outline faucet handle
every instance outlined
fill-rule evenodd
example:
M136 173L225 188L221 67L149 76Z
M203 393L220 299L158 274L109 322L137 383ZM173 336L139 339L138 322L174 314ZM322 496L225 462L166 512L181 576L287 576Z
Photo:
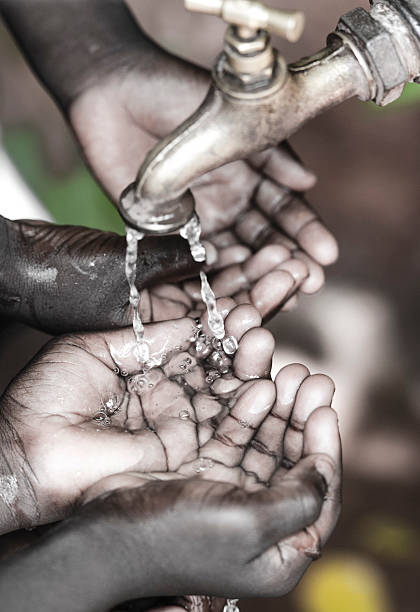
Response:
M300 37L304 28L305 19L303 11L283 10L278 10L270 8L255 0L184 0L186 10L218 16L228 23L239 27L242 38L253 38L259 29L268 30L281 36L291 42L296 42Z

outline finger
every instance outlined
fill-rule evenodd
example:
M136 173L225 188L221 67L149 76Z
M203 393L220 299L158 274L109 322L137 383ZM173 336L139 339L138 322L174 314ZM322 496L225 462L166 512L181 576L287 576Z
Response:
M293 311L297 309L299 303L299 299L297 295L292 295L285 303L281 308L282 312L289 312Z
M325 274L322 267L304 252L298 250L293 253L293 257L300 260L307 266L309 273L308 277L303 282L300 286L301 293L309 294L313 294L320 290L325 281Z
M318 535L322 547L326 543L337 522L341 507L341 481L342 477L341 454L341 445L337 415L331 407L321 407L312 413L306 424L304 435L304 455L315 459L316 469L322 474L327 485L327 489L321 513L314 525L314 536Z
M269 376L271 369L271 363L275 345L274 339L272 335L267 329L261 328L254 328L245 333L241 340L233 362L233 367L235 375L240 379L245 381Z
M318 472L312 458L303 461L291 471L287 479L274 475L270 488L264 488L251 493L250 496L256 512L260 537L259 540L260 554L278 542L299 532L306 527L314 523L320 515L326 488L323 475Z
M316 182L316 177L314 173L305 167L292 150L288 143L283 143L277 147L251 155L249 162L253 168L258 170L278 183L297 191L305 191L313 187Z
M271 313L276 311L285 303L298 287L292 275L288 271L276 270L266 275L254 286L250 292L251 303L257 308L263 318L265 318Z
M254 328L260 328L262 319L261 320L261 315L257 309L251 305L243 304L242 305L236 306L228 315L225 320L225 332L226 336L233 336L239 343L246 332Z
M263 247L254 255L246 261L242 267L248 283L254 283L265 274L280 267L286 262L290 260L290 251L283 246L277 245L268 245Z
M321 221L316 213L303 198L280 187L271 181L263 180L255 194L255 200L259 207L270 220L283 231L320 264L325 265L331 264L337 259L338 251L336 240Z
M212 281L212 286L213 290L217 296L233 295L242 290L247 289L260 278L271 271L279 267L290 258L290 252L282 246L274 245L268 245L250 257L241 265L232 266L213 276Z
M238 245L238 241L235 235L230 231L226 231L224 232L220 232L212 235L212 242L219 250Z
M222 317L224 321L232 310L233 311L236 306L236 304L234 300L228 297L224 297L216 300L216 307L218 312ZM206 335L213 337L213 333L209 327L208 318L208 312L206 309L201 316L202 332Z
M256 251L258 249L268 241L270 236L274 230L273 226L270 220L258 210L256 208L252 208L242 215L234 227L234 232L239 241L249 246Z
M316 374L306 378L300 386L297 392L293 408L287 428L284 437L284 452L282 462L283 466L287 469L296 464L302 457L304 441L304 433L305 425L311 413L321 406L329 406L332 401L335 389L334 383L329 377L322 374Z
M290 252L282 246L276 245L269 245L262 248L242 265L232 266L213 276L211 284L216 296L230 296L239 294L244 291L248 292L249 298L264 316L270 311L277 309L282 302L307 278L309 273L306 265L302 261L290 258ZM288 274L273 274L282 271Z
M283 246L289 250L293 255L297 248L296 243L284 234L274 227L272 233L268 235L265 241L265 244L275 244Z
M245 390L236 402L230 412L223 420L217 428L212 438L200 451L201 457L210 457L214 461L230 467L239 465L247 446L254 435L255 431L271 409L275 398L275 388L273 383L267 380L255 381L255 382Z
M74 491L84 491L98 480L116 473L137 469L142 472L147 472L155 470L166 470L166 458L162 445L152 431L143 431L134 435L123 430L107 429L92 423L87 423L85 427L80 425L73 429L64 428L46 447L46 451L42 457L42 462L37 461L37 470L45 471L48 480L62 483L60 488L54 487L54 493L57 503L61 498L67 505L67 500L74 497ZM77 446L78 452L72 455L72 460L70 465L68 455L68 449ZM97 457L101 459L92 463L92 457Z
M139 364L135 356L136 341L132 327L100 334L87 334L82 338L86 344L86 348L96 355L111 369L117 368L130 374L139 370ZM188 349L196 330L196 324L191 318L187 317L182 319L145 325L144 340L149 348L150 358L163 362L174 352Z
M260 482L268 482L283 458L284 436L295 401L296 395L303 382L309 375L309 370L301 364L291 364L281 369L275 378L276 394L276 400L271 411L259 428L245 454L242 464L244 470L255 475Z
M243 263L251 257L252 253L250 249L243 245L238 244L221 249L219 251L217 262L209 266L212 272L217 270L221 270L230 266L234 266Z

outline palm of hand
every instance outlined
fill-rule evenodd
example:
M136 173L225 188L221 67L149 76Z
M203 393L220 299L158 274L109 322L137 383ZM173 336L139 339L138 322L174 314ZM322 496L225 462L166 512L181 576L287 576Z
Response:
M13 423L22 442L24 452L33 473L33 484L40 509L40 522L55 520L66 514L79 495L94 482L110 474L128 470L149 471L174 471L185 461L197 458L199 448L208 441L216 425L241 395L252 402L254 383L249 379L268 374L273 344L269 333L252 328L260 324L260 316L251 306L242 306L229 314L230 300L221 300L218 305L226 320L226 332L242 340L229 374L219 376L216 370L194 354L192 338L198 333L195 321L189 318L146 326L146 338L150 344L151 356L162 358L162 365L144 374L138 372L138 365L133 355L134 337L131 328L104 334L73 335L54 340L8 389L4 399L3 415ZM252 344L259 339L263 346L260 358L247 363ZM209 332L203 315L204 332Z
M298 291L313 293L321 287L324 281L322 266L333 262L337 256L337 247L334 239L305 201L294 193L311 187L314 182L313 174L305 170L285 145L255 156L249 160L235 162L201 177L193 187L198 212L202 221L203 235L217 246L219 258L212 270L216 296L232 296L237 303L253 303L264 317L280 307L290 308L296 301L294 297ZM122 75L115 75L88 90L76 101L71 110L71 121L93 171L112 199L117 200L121 192L137 173L140 163L153 145L186 118L200 104L208 85L208 74L166 55L164 77L146 80L133 69ZM177 287L167 285L150 290L144 297L144 320L162 320L185 315L197 299L198 284L188 283Z
M132 473L116 475L96 484L88 493L86 501L94 501L100 521L102 503L131 517L127 529L122 526L118 533L122 539L127 538L131 545L139 538L140 549L148 546L147 535L142 528L144 512L158 520L161 538L153 540L159 560L159 569L165 577L166 564L162 559L171 558L168 548L177 543L177 559L182 558L182 575L178 577L176 569L169 567L169 585L174 591L189 592L192 584L199 591L214 595L249 596L279 596L292 589L313 559L318 557L336 522L340 506L340 445L335 415L329 406L334 390L331 381L322 375L311 376L304 366L294 364L281 370L274 383L268 380L258 380L239 397L228 415L221 419L208 441L199 449L199 459L184 462L173 472L140 474ZM314 501L313 488L321 483L314 470L323 475L327 489L324 503ZM116 490L97 500L98 495L111 488ZM245 400L246 394L254 394L253 401ZM141 529L138 535L133 525L137 523Z

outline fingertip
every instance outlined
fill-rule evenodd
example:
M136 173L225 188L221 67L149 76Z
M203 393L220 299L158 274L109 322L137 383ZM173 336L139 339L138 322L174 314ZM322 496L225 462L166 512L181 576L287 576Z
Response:
M216 300L216 307L218 312L224 320L228 317L229 313L234 310L236 305L235 301L232 298L224 297ZM201 321L203 328L204 333L209 335L213 335L213 334L209 327L208 320L208 312L206 309L201 316Z
M281 309L282 312L291 312L297 309L297 308L299 304L299 299L297 295L293 295L292 297L288 299Z
M228 297L223 297L216 300L216 306L218 310L223 317L224 318L226 318L232 310L236 307L236 303L235 302L232 298Z
M291 258L283 263L277 267L278 270L282 270L288 272L293 278L296 284L301 284L309 275L309 270L307 265L302 261L298 259Z
M305 425L304 436L304 456L316 456L315 461L316 469L321 473L328 483L330 483L337 470L340 461L341 453L341 445L337 413L329 406L322 406L313 411L309 417Z
M276 270L267 274L255 285L250 294L253 305L256 307L263 317L267 316L271 312L277 309L283 303L286 298L292 291L295 285L295 281L293 277L289 272L281 270Z
M325 374L321 373L311 375L311 384L313 387L314 393L321 389L324 397L330 397L332 402L332 398L335 392L335 383L332 378Z
M331 265L337 260L339 253L337 241L328 229L317 219L315 219L303 227L301 231L297 234L296 239L302 248L321 265Z
M300 291L305 294L313 294L319 291L325 283L325 274L323 269L320 264L319 264L306 254L301 251L294 252L294 258L301 260L307 265L309 271L309 275L300 286Z
M292 190L300 192L304 192L314 187L317 181L317 177L315 173L300 162L296 160L291 160L286 185Z
M249 380L270 375L271 362L275 346L275 341L273 335L266 328L252 328L244 334L239 345L238 350L234 359L234 369L237 376L242 380Z
M297 391L302 383L310 374L308 368L302 364L297 363L287 365L280 370L275 378L275 382L277 390L277 400L279 404L285 407L289 407L294 403Z
M225 322L225 327L226 335L233 335L239 342L247 331L253 328L258 328L261 326L262 318L258 310L252 304L241 304L235 307L228 315Z

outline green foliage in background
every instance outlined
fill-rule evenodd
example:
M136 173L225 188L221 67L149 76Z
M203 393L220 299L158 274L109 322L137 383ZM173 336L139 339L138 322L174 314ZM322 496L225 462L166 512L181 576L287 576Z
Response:
M80 161L66 177L55 177L48 168L44 158L40 138L34 129L21 127L6 130L4 134L4 146L28 185L47 208L59 224L80 225L124 234L124 224L115 208L94 180L84 164Z
M402 94L399 99L384 107L380 107L373 103L369 103L368 107L372 110L386 111L393 110L398 110L404 107L406 107L420 104L420 85L415 83L407 83Z

